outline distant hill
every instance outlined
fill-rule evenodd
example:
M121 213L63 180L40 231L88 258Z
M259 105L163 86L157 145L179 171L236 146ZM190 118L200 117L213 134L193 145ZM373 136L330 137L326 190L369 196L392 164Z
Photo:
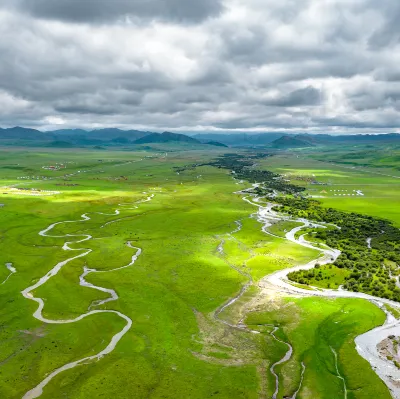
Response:
M204 142L218 142L224 144L228 146L243 146L247 147L262 146L270 144L273 141L281 137L282 133L270 132L272 133L257 133L253 134L245 133L210 133L198 134L191 136L198 140Z
M55 140L57 141L53 141L47 145L50 147L57 148L71 148L75 146L71 143L66 141L59 140Z
M189 136L169 132L157 133L133 130L124 130L116 128L109 128L93 130L75 129L61 129L48 132L44 132L34 129L18 127L4 129L0 128L0 139L9 140L32 140L48 142L47 146L54 147L81 146L135 144L176 142L197 144L201 143L197 140Z
M106 128L102 129L91 130L75 129L63 129L50 132L57 137L67 138L72 141L87 140L93 140L105 142L111 141L116 139L120 140L122 139L128 142L136 140L147 135L151 134L151 132L146 132L134 130L124 130L116 128Z
M31 140L41 140L54 139L54 136L48 134L35 129L21 127L17 126L17 127L2 129L0 127L0 139L10 139Z
M214 141L209 141L204 144L211 145L221 147L225 147L227 148L228 146L220 142Z
M270 145L274 148L286 149L287 148L295 148L310 147L315 145L313 144L308 141L302 139L297 136L283 136L278 139L274 140Z
M323 143L323 139L317 137L319 136L315 135L303 134L299 134L295 136L294 137L294 138L302 141L310 143L316 145Z
M368 134L346 135L329 135L325 134L317 135L313 135L319 142L324 143L347 144L362 144L385 143L400 143L400 134L396 133L387 133L385 134Z
M128 138L124 137L117 137L111 140L113 143L126 144L130 143L130 140Z
M106 128L104 129L99 129L90 131L87 136L99 139L107 140L118 139L124 138L130 141L133 141L140 138L148 135L153 132L148 132L133 130L124 130L116 128Z
M87 130L79 129L58 129L60 130L56 130L49 132L57 136L72 136L81 135L83 136L87 134L88 132Z
M325 134L293 133L284 134L276 132L256 133L207 133L191 136L169 132L158 133L134 130L124 130L117 128L108 128L91 130L79 129L62 129L46 132L35 129L17 126L10 128L0 128L0 141L7 144L28 145L35 140L35 145L57 145L53 142L66 142L74 146L116 146L138 144L179 142L193 144L202 144L223 147L262 147L287 148L306 147L322 145L357 145L392 144L400 144L400 133L374 134L333 135Z
M169 132L165 132L161 133L153 133L138 139L133 142L136 144L161 143L176 142L185 143L198 144L202 144L196 139L182 134L178 134Z
M396 133L374 134L342 134L338 135L298 133L289 133L284 136L295 138L308 143L316 145L347 144L354 144L395 143L400 143L400 134ZM273 142L282 137L282 133L272 132L264 133L212 133L196 134L193 137L201 141L217 141L230 146L247 147L257 147L270 146Z

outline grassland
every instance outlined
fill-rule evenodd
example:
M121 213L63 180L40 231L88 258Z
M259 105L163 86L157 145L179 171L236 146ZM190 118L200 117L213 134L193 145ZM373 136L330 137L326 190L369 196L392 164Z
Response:
M351 211L389 219L400 226L400 211L397 205L400 186L400 173L397 167L398 163L393 163L390 168L386 160L385 167L378 168L379 162L375 161L369 166L362 165L358 166L354 165L334 163L340 156L349 155L348 151L343 154L335 152L335 157L331 156L332 162L326 153L315 150L311 153L302 151L291 153L284 153L262 160L258 166L286 175L293 183L306 186L308 195L317 197L324 206L346 211ZM325 185L311 184L313 180ZM361 191L364 195L357 195L356 191Z
M294 391L299 384L301 372L301 362L306 366L303 380L300 398L337 398L344 397L344 386L335 369L335 358L332 352L332 347L336 352L340 361L338 367L340 375L344 377L348 398L391 398L383 382L375 382L374 374L367 362L359 358L355 349L353 339L363 331L370 329L376 324L383 323L384 319L382 312L373 305L361 300L348 301L343 299L329 300L316 298L288 299L277 309L250 314L247 319L248 325L261 331L265 334L271 324L280 326L282 339L289 340L293 346L294 354L291 360L282 366L281 372L283 376L282 390L287 395Z
M0 256L0 282L10 274L5 264L11 263L16 270L0 288L0 397L20 398L54 369L69 362L98 353L124 325L115 314L97 314L68 325L45 324L32 317L37 305L21 296L21 291L36 282L56 264L70 256L62 248L66 238L41 237L37 233L51 224L65 220L80 220L83 213L90 213L91 219L85 222L62 224L54 228L54 235L91 234L93 239L70 247L93 249L89 255L71 262L33 294L45 301L44 316L54 320L74 318L86 312L93 301L106 298L107 294L78 285L84 267L106 270L127 264L134 251L125 245L128 241L144 251L133 266L116 272L91 274L88 278L89 283L117 291L120 298L99 308L118 310L130 318L134 324L112 353L101 359L59 374L44 389L42 398L111 398L266 398L272 396L274 380L268 368L284 353L284 347L273 339L265 325L274 322L282 326L277 333L290 340L295 350L293 359L278 370L283 382L278 398L293 391L299 382L301 360L306 366L304 385L297 398L338 398L342 393L333 369L331 346L337 351L340 371L349 387L349 398L389 398L385 387L365 362L355 353L353 338L383 321L383 312L366 302L349 300L280 299L251 313L247 322L264 333L252 334L229 327L215 317L216 310L239 292L249 277L256 282L268 273L315 259L316 251L302 248L281 238L262 233L258 222L249 216L256 210L233 191L249 186L235 181L227 171L209 166L193 168L177 173L175 168L211 160L227 150L183 151L166 146L154 151L30 150L17 148L0 151L0 186L60 192L53 195L30 195L22 189L18 194L0 189ZM220 314L220 319L228 322L246 314L246 306L258 293L254 284L235 305ZM285 160L274 157L262 164L283 172ZM145 198L150 194L155 194L150 202L139 203L136 210L119 204L132 204ZM282 237L289 224L271 227L274 234ZM222 239L225 243L223 254L217 251ZM235 234L236 221L240 221L243 227ZM53 170L42 168L60 164L64 166ZM121 215L111 215L117 207L121 210Z

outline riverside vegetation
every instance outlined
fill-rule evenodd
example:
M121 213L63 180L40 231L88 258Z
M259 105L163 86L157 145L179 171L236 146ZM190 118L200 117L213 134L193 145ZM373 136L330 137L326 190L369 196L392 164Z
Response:
M379 297L400 301L400 285L399 281L400 269L400 231L391 221L352 212L345 212L331 208L323 208L318 200L307 198L301 195L305 188L288 183L278 174L268 171L255 169L254 160L265 157L263 154L248 157L244 160L235 155L224 156L212 164L218 167L232 170L236 178L243 179L253 182L263 182L266 188L258 187L251 191L269 201L280 205L275 209L294 218L302 218L317 222L325 222L339 227L331 227L317 230L313 238L341 251L339 258L329 265L319 266L311 270L298 271L288 274L291 280L301 284L311 284L327 288L336 288L342 285L345 289L357 292L363 292ZM286 195L271 195L272 190L276 190Z
M364 292L376 296L400 301L399 275L400 253L400 231L389 221L359 214L353 212L348 213L329 208L323 208L317 201L304 198L279 198L275 201L280 204L279 211L290 214L295 217L306 218L317 222L323 221L337 225L341 228L330 228L317 231L313 237L325 243L330 247L339 249L342 253L332 265L326 265L315 270L294 272L289 275L289 279L307 285L312 280L316 285L323 280L334 288L341 284L346 289L357 292ZM330 285L330 280L339 274L343 277ZM337 268L346 269L347 273L336 272Z

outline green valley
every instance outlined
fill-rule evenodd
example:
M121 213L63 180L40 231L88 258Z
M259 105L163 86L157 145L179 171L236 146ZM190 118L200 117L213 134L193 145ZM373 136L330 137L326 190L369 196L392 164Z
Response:
M385 312L370 301L361 298L324 296L324 288L333 289L343 285L349 291L354 277L353 265L343 265L343 252L330 267L331 256L326 246L343 250L353 244L352 236L329 238L335 227L321 228L318 223L339 224L344 220L323 211L328 207L337 209L338 214L355 211L352 207L336 206L327 197L314 199L314 185L302 176L314 176L326 191L348 178L355 187L365 187L364 175L355 171L338 172L337 167L318 169L314 148L300 157L274 151L195 146L189 144L153 143L151 148L63 149L8 147L0 150L0 259L1 340L0 395L7 398L80 398L117 396L121 398L339 398L390 398L388 384L357 351L353 340L385 323ZM398 278L398 236L389 218L397 225L395 178L383 177L388 187L386 200L394 206L380 224L371 226L372 249L368 249L364 236L359 235L359 245L374 253L385 243L384 268L372 278ZM273 276L317 261L322 263L310 271L294 271L293 285L285 279L274 282ZM379 240L379 230L391 227L391 240ZM397 296L380 295L376 289L364 292L398 301ZM370 201L365 188L365 198L353 198L359 204ZM299 240L303 232L307 241ZM365 271L359 267L358 277Z

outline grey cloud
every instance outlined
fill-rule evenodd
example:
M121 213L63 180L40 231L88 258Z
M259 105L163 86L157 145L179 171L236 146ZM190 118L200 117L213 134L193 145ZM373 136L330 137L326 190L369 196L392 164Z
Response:
M267 105L281 107L311 106L321 104L321 94L320 90L310 86L295 90L289 93L276 98L263 101L264 104Z
M195 73L188 81L188 85L208 85L212 84L221 85L228 84L233 82L233 78L231 72L226 64L220 63L205 63L201 65L200 70Z
M339 127L344 130L393 129L400 117L400 92L397 54L399 29L393 19L399 8L394 0L382 0L380 8L375 0L360 0L356 2L332 1L322 8L318 0L299 1L295 0L225 0L221 3L212 1L154 0L147 1L3 0L0 6L0 125L48 126L47 119L55 117L62 119L66 126L84 127L90 125L164 130L227 129L312 129L325 132ZM124 19L129 14L135 23L113 23Z
M54 107L55 111L63 113L83 114L102 115L108 115L116 113L115 108L111 107L102 107L93 105L81 104L73 104L69 105L62 105Z
M383 18L382 19L381 26L373 32L369 38L368 43L372 50L374 50L393 45L399 44L400 40L400 28L399 24L400 16L400 3L396 0L383 0L378 2L376 1L370 0L370 7L379 9L379 11Z
M273 58L267 48L266 48L268 40L267 33L262 27L258 26L251 27L243 30L237 30L235 26L233 26L228 28L226 32L224 32L224 47L222 50L227 60L231 60L233 59L245 63L262 64L265 60Z
M363 121L355 120L351 118L347 117L341 118L323 118L315 120L325 126L336 127L348 128L367 129L394 129L398 128L398 121L391 119L383 121L379 120L373 121Z
M217 15L221 12L222 6L219 0L185 1L187 0L33 0L5 0L4 6L16 9L23 13L27 13L39 18L60 20L74 22L113 22L117 20L122 20L128 17L133 18L138 18L168 20L191 22L199 22L211 16Z
M389 82L400 82L400 71L397 66L398 65L394 65L391 67L385 66L375 71L374 75L373 73L374 78L378 81Z
M400 110L400 82L398 83L390 81L386 82L381 80L376 81L372 81L364 86L358 88L354 90L350 90L347 94L348 102L354 110L359 112L368 111L396 110Z

